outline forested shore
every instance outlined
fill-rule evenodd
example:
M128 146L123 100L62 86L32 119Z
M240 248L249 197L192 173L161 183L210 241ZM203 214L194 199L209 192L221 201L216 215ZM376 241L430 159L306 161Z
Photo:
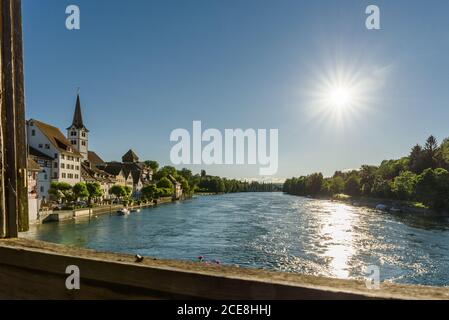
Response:
M380 165L362 165L359 170L336 171L332 177L325 177L320 172L311 174L306 176L294 177L286 180L283 186L283 191L288 194L301 196L324 197L332 197L343 194L353 197L367 197L391 200L398 200L411 203L419 207L425 207L442 212L449 212L449 138L444 139L440 145L434 136L430 136L422 147L419 143L413 147L408 155L396 160L383 160Z

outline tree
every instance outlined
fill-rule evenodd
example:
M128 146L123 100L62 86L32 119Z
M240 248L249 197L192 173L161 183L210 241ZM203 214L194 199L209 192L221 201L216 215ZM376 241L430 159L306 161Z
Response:
M438 152L438 156L439 162L440 160L439 166L446 169L447 170L449 170L449 138L445 138L447 139L444 139L439 148Z
M144 162L145 165L149 167L153 170L153 174L155 174L157 171L159 167L159 163L156 161L152 160L148 160Z
M157 173L153 175L154 179L156 180L160 180L163 178L169 176L167 175L171 175L175 177L177 176L177 171L174 167L170 166L165 166L163 167L157 171Z
M320 191L322 187L323 180L323 176L322 173L315 173L308 176L307 175L306 182L306 191L307 195L313 195L313 196L317 195Z
M356 196L360 195L360 178L355 174L351 174L345 182L345 193L349 195Z
M157 184L157 187L160 188L165 188L173 190L174 187L172 183L168 178L165 177L161 179L160 180Z
M142 197L147 200L151 200L155 198L157 193L157 189L156 185L152 184L151 184L143 187L141 190Z
M64 200L69 201L73 198L72 190L72 186L70 184L63 182L52 182L50 188L49 192L58 202L64 199Z
M178 176L182 176L184 178L188 181L190 181L191 180L193 175L191 170L184 168L182 170L178 171Z
M93 182L95 183L86 183L86 187L88 192L88 200L89 206L91 203L93 198L94 199L100 197L103 195L102 192L101 187L99 183Z
M89 195L89 193L85 183L78 183L74 185L72 190L75 200L87 198Z
M400 175L395 178L392 184L392 191L399 199L404 200L413 200L415 191L415 187L417 180L417 175L412 172L408 171L402 171Z
M449 209L449 172L442 168L433 169L429 168L424 170L422 174L418 176L416 186L416 195L417 199L421 201L425 204L434 209L440 210L445 209Z
M132 192L132 188L128 186L125 186L124 189L125 193L125 197L128 198L131 196Z
M382 178L382 176L376 176L374 180L373 186L371 192L374 195L378 197L387 198L391 195L391 186L389 181Z
M362 165L360 170L359 173L360 177L361 193L364 195L370 195L374 182L374 181L378 167L376 166L366 165Z
M124 187L125 186L117 185L113 185L109 190L109 194L114 195L117 199L121 199L121 198L126 196L126 191Z
M331 179L330 186L330 192L333 194L338 194L343 192L344 190L345 184L344 179L340 176L335 176L335 177Z
M415 172L413 173L419 174L426 168L425 165L425 157L424 152L422 148L419 144L416 144L412 149L409 156L409 165L410 171Z
M187 179L183 176L178 176L177 180L181 185L182 189L185 195L186 194L190 194L190 187Z
M438 153L437 154L438 148L438 144L436 138L432 135L431 134L426 141L424 149L425 163L425 168L430 168L435 169L437 165L438 161L437 157Z
M202 179L203 177L207 177L205 176L207 175L205 170L201 170L201 175Z

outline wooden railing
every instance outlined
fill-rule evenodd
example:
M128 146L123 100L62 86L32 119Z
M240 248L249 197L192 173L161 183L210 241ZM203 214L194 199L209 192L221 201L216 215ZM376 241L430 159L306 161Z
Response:
M23 239L0 240L0 298L17 299L163 299L170 298L215 299L449 299L449 288L400 285L382 282L379 290L369 290L363 281L341 280L295 274L213 265L207 265L202 263L164 260L145 258L141 261L132 255L109 253L101 253L88 250ZM68 276L65 272L68 265L76 265L80 271L80 290L68 290L64 284Z

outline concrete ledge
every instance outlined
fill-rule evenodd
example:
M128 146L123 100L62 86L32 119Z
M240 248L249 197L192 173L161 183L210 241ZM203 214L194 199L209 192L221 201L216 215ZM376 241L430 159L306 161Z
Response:
M363 281L342 280L285 273L211 265L197 263L146 258L138 264L132 255L109 253L105 253L24 239L14 240L0 240L0 298L17 299L160 299L171 298L206 299L449 299L449 288L399 285L383 283L380 290L368 290ZM81 272L81 290L69 291L65 289L65 270L68 265L77 265Z

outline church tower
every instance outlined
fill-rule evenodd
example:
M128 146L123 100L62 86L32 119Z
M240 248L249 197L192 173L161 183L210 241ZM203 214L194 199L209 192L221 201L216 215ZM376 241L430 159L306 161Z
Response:
M67 128L67 138L71 143L74 149L75 149L83 156L83 160L86 161L88 160L88 136L89 130L84 126L82 116L79 93L78 93L76 103L75 110L71 126Z

